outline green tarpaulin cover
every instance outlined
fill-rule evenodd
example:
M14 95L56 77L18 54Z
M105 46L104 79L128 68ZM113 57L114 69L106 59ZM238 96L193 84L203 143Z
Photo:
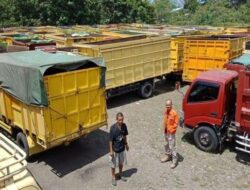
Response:
M245 65L245 66L249 66L250 64L250 54L243 54L243 55L239 57L232 60L231 62L233 63Z
M43 76L55 71L64 72L76 70L85 66L88 67L92 67L97 66L102 67L101 85L104 86L105 84L105 66L104 62L102 58L95 58L85 57L77 55L70 55L63 53L59 53L53 54L40 51L26 51L24 52L8 53L4 53L0 54L0 87L7 92L26 104L38 106L48 106L48 100L45 87L43 80Z

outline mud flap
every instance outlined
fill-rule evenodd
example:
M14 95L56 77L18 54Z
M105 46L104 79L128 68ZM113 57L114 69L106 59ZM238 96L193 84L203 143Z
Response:
M219 153L222 154L224 150L225 146L224 147L224 143L227 137L226 135L221 135L221 133L217 133L219 140Z

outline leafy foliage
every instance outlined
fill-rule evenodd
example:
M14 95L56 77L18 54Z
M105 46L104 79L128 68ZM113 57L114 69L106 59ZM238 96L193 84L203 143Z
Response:
M165 23L179 25L204 25L227 26L231 25L240 26L250 26L250 0L211 0L207 1L207 3L202 5L198 4L196 0L186 0L186 4L182 10L174 12L168 11L170 9L165 9L167 12L163 12L161 4L168 4L170 0L156 0L155 3L156 12L163 14L157 15L157 20L160 21L164 20Z
M204 4L197 3L197 0L187 0L183 10L175 11L171 11L175 8L172 5L171 0L67 0L69 1L61 0L0 0L0 27L17 26L24 26L53 25L98 24L121 23L132 23L136 22L143 23L163 23L177 25L207 25L224 26L228 25L249 26L250 24L250 0L209 0Z
M0 7L0 26L4 27L8 26L39 25L63 25L86 24L96 24L119 23L139 22L150 23L155 23L155 14L153 5L147 1L143 0L67 0L69 1L61 0L55 0L57 1L47 0L1 0Z

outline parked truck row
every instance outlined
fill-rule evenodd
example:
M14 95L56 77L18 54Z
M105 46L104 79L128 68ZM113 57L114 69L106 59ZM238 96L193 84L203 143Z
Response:
M42 49L46 51L28 51L0 54L0 127L13 138L16 142L29 156L61 144L66 144L103 126L107 123L106 99L115 96L135 90L143 98L148 98L153 95L155 84L158 79L163 79L172 74L182 75L184 80L189 82L206 79L210 77L216 80L218 84L212 84L208 87L204 86L203 82L191 83L190 98L185 97L186 104L183 103L185 125L191 128L196 128L199 124L195 122L201 113L196 113L201 107L204 112L211 111L206 117L210 122L212 129L204 126L195 130L195 141L202 150L214 151L224 140L229 132L222 122L228 121L229 116L225 117L223 111L212 98L220 98L224 105L225 101L234 102L233 96L229 101L229 96L221 97L220 93L226 92L226 88L235 88L233 82L231 87L226 87L228 81L238 77L237 71L212 71L198 75L202 72L215 69L222 69L232 59L241 55L243 51L243 44L246 39L235 35L183 36L173 37L169 36L131 32L122 33L109 31L101 35L83 33L74 35L58 34L48 34L37 30L37 34L50 37L46 42L24 36L9 34L1 38L5 43L16 44L28 48ZM205 98L199 100L204 89L204 95L211 95L211 108L204 106L204 102L210 102ZM230 116L234 115L233 107L226 104L230 112ZM54 42L57 47L50 49ZM210 140L209 135L216 141ZM219 109L211 110L215 106ZM244 134L242 138L249 138ZM205 122L201 124L210 125ZM215 134L210 131L213 129Z
M182 76L183 81L191 82L200 72L217 68L222 68L227 62L236 57L241 55L244 49L245 42L249 40L249 33L242 33L238 32L234 34L236 30L232 30L231 35L227 34L221 28L206 29L194 30L197 32L189 32L195 29L193 28L185 32L175 33L176 28L171 28L161 29L155 26L150 28L145 28L137 26L127 26L115 25L108 28L105 26L98 26L95 28L88 26L77 26L57 28L55 27L46 27L28 28L21 33L20 30L0 33L0 40L9 44L22 46L31 49L43 49L49 51L55 50L54 47L63 48L76 47L81 54L93 56L93 51L86 52L86 44L89 44L88 49L97 48L103 49L105 45L109 44L113 49L109 48L110 53L116 46L116 52L111 53L117 54L119 47L128 46L127 44L130 43L131 51L135 50L135 45L143 44L146 38L150 38L152 43L152 38L157 36L160 37L169 36L169 41L165 43L169 46L170 51L165 52L165 57L170 57L168 64L170 68L168 72L174 72ZM150 53L145 59L149 57L155 56L155 54ZM149 53L153 50L146 50L145 54ZM103 54L101 50L98 54L101 56ZM140 52L146 49L140 48ZM203 32L207 30L207 34ZM132 60L134 57L130 55ZM97 56L96 51L94 56Z

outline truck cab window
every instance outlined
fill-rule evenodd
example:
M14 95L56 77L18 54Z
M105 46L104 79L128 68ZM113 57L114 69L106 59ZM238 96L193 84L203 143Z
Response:
M219 88L220 87L219 84L204 82L200 82L200 81L196 83L191 90L188 98L188 102L196 102L211 101L216 100L218 98Z

